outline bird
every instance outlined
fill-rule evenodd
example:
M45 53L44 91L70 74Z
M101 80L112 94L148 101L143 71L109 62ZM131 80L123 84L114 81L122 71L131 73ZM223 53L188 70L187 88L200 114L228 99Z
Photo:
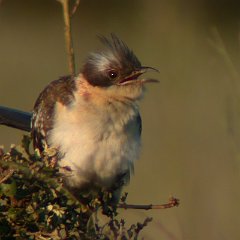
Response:
M110 37L98 36L104 48L91 52L86 59L80 72L75 76L66 76L51 82L40 94L35 103L31 123L31 132L34 148L42 152L46 147L57 149L57 163L59 167L69 169L71 174L65 178L64 183L68 188L78 192L87 188L97 188L113 192L114 201L119 201L122 189L129 181L134 169L134 163L140 157L142 124L139 108L139 102L143 97L146 83L157 82L158 80L139 77L149 70L159 71L152 67L143 66L132 50L119 38L113 33Z

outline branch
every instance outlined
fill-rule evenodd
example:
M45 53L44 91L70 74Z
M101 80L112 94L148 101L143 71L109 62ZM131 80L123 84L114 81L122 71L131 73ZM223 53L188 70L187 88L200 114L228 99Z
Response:
M73 47L71 32L71 26L69 10L69 0L58 0L62 5L63 10L63 14L65 27L65 39L67 52L68 58L68 63L69 71L71 75L75 75L75 61ZM77 3L76 4L77 6Z
M29 132L31 129L31 119L32 115L31 113L18 110L1 106L0 107L0 124L15 128Z
M148 204L150 205L140 205L130 204L122 203L118 205L118 208L129 209L140 209L144 210L157 209L165 209L169 208L176 207L179 205L179 200L173 197L172 196L169 200L169 202L164 204L156 205Z
M80 1L81 0L75 0L75 3L71 12L71 17L74 17L72 16L76 13L78 6L79 8Z
M32 114L28 112L24 112L19 110L7 108L7 107L0 106L0 125L4 125L22 130L30 132L31 128L31 120ZM75 75L75 64L73 46L72 42L71 29L70 17L69 10L69 0L57 0L62 4L64 20L65 28L65 38L68 57L68 61L69 71L71 75ZM76 11L80 3L80 0L76 0L76 1L71 14L73 15Z
M1 184L11 177L13 175L14 171L15 170L11 169L7 171L7 174L0 179L0 184Z
M224 61L231 75L234 82L233 83L235 87L238 87L239 78L239 74L230 56L228 51L220 34L217 28L215 27L213 28L212 29L212 38L208 39L210 44L212 45L220 55Z

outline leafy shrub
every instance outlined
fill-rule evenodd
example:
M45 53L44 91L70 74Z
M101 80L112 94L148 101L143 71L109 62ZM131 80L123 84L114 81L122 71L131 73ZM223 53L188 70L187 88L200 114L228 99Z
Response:
M116 206L111 206L110 201L111 197L109 193L105 192L100 192L97 194L87 193L83 193L81 199L76 199L63 185L63 176L57 166L53 166L52 160L55 153L49 148L42 156L37 152L31 152L31 141L28 136L24 136L21 145L11 147L10 151L5 153L1 147L0 152L0 239L73 239L102 239L106 240L111 239L119 239L123 240L132 239L137 239L141 231L152 219L146 218L143 223L137 223L127 227L124 219L119 219ZM126 203L126 193L121 200L122 204ZM105 221L101 221L104 214Z

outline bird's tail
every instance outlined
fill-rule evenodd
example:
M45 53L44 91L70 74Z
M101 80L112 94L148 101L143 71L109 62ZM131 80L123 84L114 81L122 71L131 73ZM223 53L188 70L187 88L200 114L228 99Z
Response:
M16 109L8 108L9 107L0 106L0 125L5 125L10 127L15 128L26 131L30 132L31 128L31 121L32 113L28 112L21 111Z

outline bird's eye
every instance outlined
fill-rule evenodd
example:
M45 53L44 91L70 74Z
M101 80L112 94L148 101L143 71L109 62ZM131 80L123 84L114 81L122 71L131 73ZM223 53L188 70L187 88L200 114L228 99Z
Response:
M109 70L108 72L108 76L112 79L114 79L118 76L118 72L115 70Z

